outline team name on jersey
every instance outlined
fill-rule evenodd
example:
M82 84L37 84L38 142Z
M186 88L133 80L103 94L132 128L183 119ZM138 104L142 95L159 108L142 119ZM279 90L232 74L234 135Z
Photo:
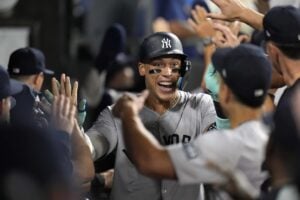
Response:
M173 144L182 143L186 143L190 142L191 138L192 137L188 135L184 135L172 134L173 135L163 136L163 138L164 144L168 145Z

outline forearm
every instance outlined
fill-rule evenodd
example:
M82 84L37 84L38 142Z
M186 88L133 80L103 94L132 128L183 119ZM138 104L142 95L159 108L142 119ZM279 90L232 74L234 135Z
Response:
M243 22L247 24L255 29L259 30L263 30L263 19L264 15L250 8L244 8L244 10L240 13L242 13L238 20Z
M76 125L73 131L72 136L72 158L74 166L74 174L76 178L78 178L79 183L82 185L84 190L87 189L90 183L94 176L94 167L91 153L89 148L85 141L81 131L78 125Z
M204 60L204 68L202 80L201 84L201 88L204 90L206 89L205 78L204 79L207 70L207 66L211 63L211 58L215 50L215 48L214 44L211 44L204 47L204 56L203 54Z
M189 38L195 36L196 36L195 32L191 29L185 21L179 22L181 21L170 21L169 23L172 34L173 33L179 37L180 39L184 39Z

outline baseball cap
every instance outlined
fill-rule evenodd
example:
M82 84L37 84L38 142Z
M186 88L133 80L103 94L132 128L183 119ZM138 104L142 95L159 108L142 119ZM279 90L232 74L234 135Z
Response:
M41 72L51 75L55 73L54 72L46 68L45 63L45 57L43 53L43 52L38 49L29 47L24 47L26 48L21 48L14 51L10 56L8 66L8 71L10 75L28 75L37 74Z
M180 40L175 34L167 32L156 32L146 37L143 41L140 47L139 52L139 60L142 62L148 62L153 59L155 59L161 57L173 55L177 56L183 59L187 59L187 55L183 53L183 49L182 44Z
M300 9L296 8L292 6L277 6L279 7L274 7L271 9L269 11L265 16L263 20L263 23L265 40L270 40L276 43L283 45L289 45L296 46L294 45L300 46Z
M17 81L12 80L10 79L8 74L6 70L1 66L0 67L0 100L1 100L10 96L18 93L22 91L22 84L18 84Z
M259 107L263 102L270 86L271 80L271 63L269 62L262 49L254 45L248 44L242 44L234 48L223 48L217 49L212 58L212 62L215 68L219 73L226 84L232 91L239 100L246 105L253 107Z

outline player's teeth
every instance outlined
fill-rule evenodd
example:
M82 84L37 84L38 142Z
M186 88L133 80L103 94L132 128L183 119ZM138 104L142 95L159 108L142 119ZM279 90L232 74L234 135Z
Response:
M159 83L160 85L169 86L173 84L170 82L161 82Z

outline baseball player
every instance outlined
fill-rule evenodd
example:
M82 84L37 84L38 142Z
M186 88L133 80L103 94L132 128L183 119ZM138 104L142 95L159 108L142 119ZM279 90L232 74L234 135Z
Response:
M113 110L115 115L121 118L124 136L127 149L132 160L142 173L157 178L163 178L176 179L181 183L185 184L202 183L215 183L224 182L224 177L208 167L208 163L212 162L227 170L233 171L237 169L244 173L258 194L261 183L265 180L266 176L261 170L263 159L264 161L264 151L268 138L268 130L259 120L262 113L262 106L271 82L271 65L267 58L264 54L262 49L252 45L243 44L235 48L231 48L217 49L212 58L212 62L220 77L219 100L225 115L229 118L232 129L213 131L209 134L201 135L195 140L189 143L184 143L163 147L149 132L142 123L143 118L139 118L138 113L145 97L148 96L144 93L141 97L133 97L127 94L117 102ZM192 120L190 119L187 125L191 124Z
M161 146L180 143L188 143L209 129L215 121L215 112L212 100L210 96L205 94L192 94L177 90L177 82L184 74L190 65L186 55L182 52L182 45L178 37L173 34L165 32L157 32L145 38L140 48L139 57L140 61L138 67L140 75L145 77L146 88L149 90L149 95L139 115L145 128L158 140ZM176 181L168 180L159 180L150 178L139 173L132 161L124 144L122 133L122 125L121 121L112 115L112 108L108 107L102 112L93 126L87 132L94 147L93 154L95 160L108 154L116 148L116 156L114 177L111 195L111 199L122 200L162 200L167 200L198 199L199 195L199 184L193 184L186 186L180 186Z

